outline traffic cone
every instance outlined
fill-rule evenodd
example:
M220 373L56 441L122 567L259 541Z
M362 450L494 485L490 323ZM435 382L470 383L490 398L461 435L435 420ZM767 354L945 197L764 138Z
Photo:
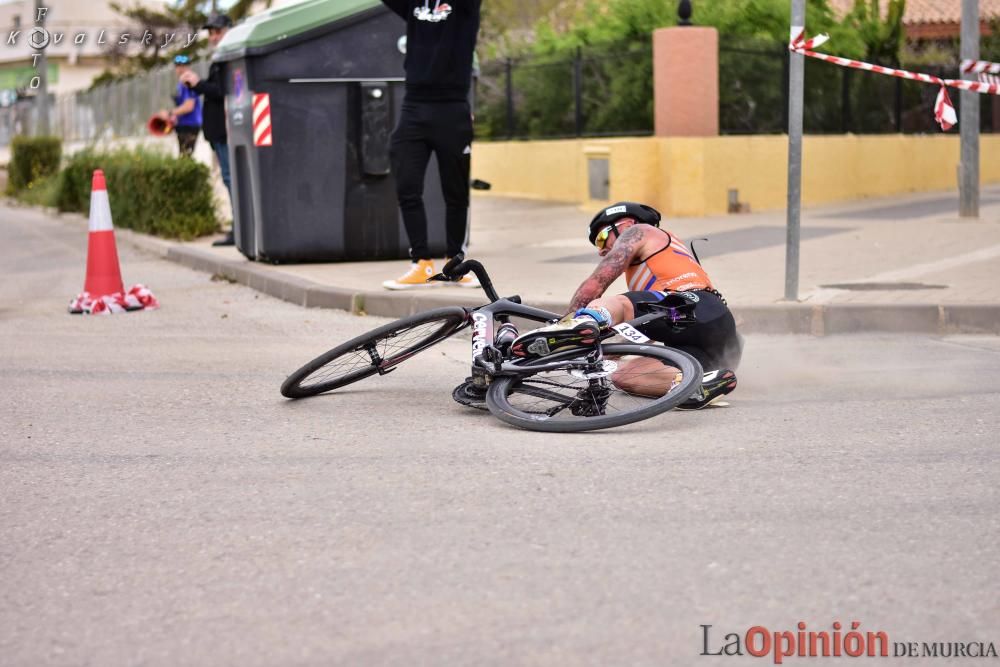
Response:
M124 292L118 257L108 196L103 170L95 170L92 181L92 190L90 206L87 269L84 290L92 295L107 295Z
M104 172L99 169L93 173L90 208L87 264L84 291L70 303L69 312L75 314L89 314L121 312L158 307L158 303L152 293L142 285L135 285L126 293L123 286Z

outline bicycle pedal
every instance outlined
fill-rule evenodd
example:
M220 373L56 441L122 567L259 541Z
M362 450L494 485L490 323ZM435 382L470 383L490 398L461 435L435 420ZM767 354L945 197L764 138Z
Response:
M530 343L525 350L527 354L539 356L546 356L550 354L551 350L545 338L539 338Z

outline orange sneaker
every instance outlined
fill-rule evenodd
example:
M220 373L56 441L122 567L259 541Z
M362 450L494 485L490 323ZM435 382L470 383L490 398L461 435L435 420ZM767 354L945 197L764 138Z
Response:
M412 263L409 271L398 279L385 281L383 283L383 287L390 290L400 290L420 288L432 288L439 287L444 283L436 281L428 282L428 279L436 273L432 260L419 260L416 262Z

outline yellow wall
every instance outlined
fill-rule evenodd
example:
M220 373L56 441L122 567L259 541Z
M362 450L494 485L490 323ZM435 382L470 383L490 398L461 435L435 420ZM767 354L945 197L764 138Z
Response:
M670 216L714 215L727 212L728 189L738 188L741 201L749 203L753 210L777 209L786 206L787 168L787 140L786 136L706 137L702 138L629 138L480 143L474 147L473 176L493 183L493 194L572 202L588 207L606 204L588 199L587 157L602 157L609 160L610 201L635 200L649 203ZM956 167L959 157L959 138L955 135L838 135L805 137L803 172L803 203L807 205L905 193L953 189L957 188ZM1000 183L1000 135L981 136L981 176L983 183Z

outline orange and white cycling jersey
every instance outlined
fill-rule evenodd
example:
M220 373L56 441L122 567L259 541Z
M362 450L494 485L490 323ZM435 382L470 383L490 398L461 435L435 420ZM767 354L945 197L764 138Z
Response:
M714 289L708 276L682 240L665 230L661 230L668 235L667 245L644 260L629 266L625 273L629 291L685 291Z

